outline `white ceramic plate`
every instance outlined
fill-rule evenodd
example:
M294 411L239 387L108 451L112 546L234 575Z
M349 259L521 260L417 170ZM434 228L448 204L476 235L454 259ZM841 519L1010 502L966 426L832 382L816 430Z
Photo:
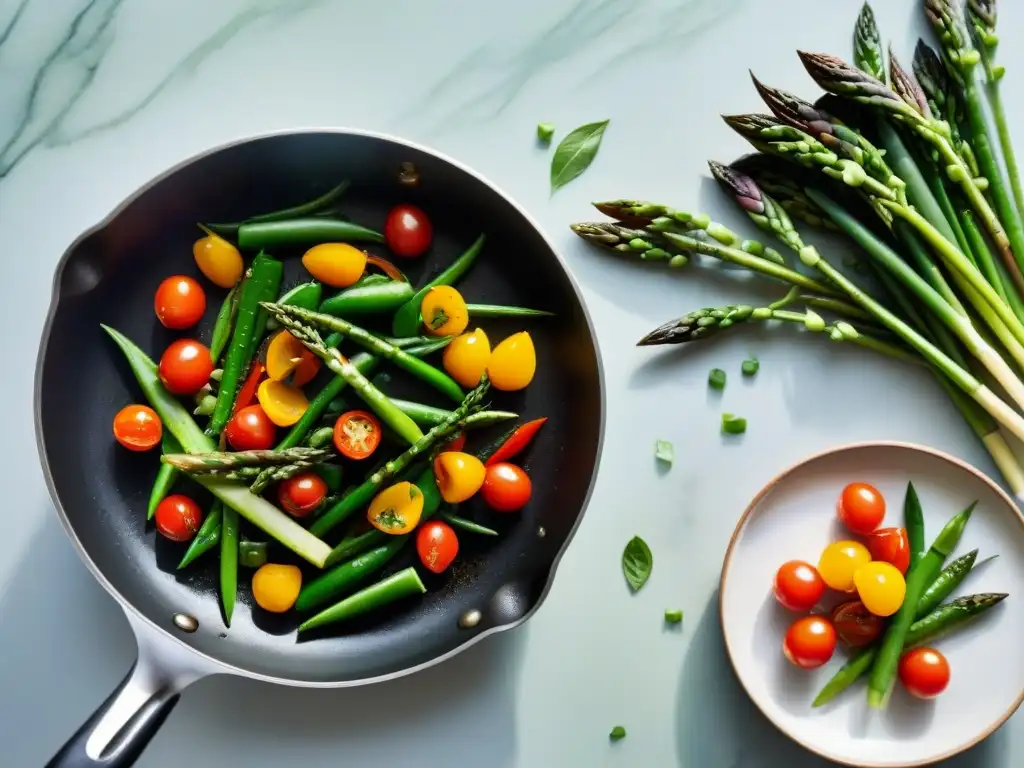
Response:
M773 479L752 502L738 524L724 561L720 593L721 618L728 654L741 683L760 710L785 734L815 753L843 764L868 768L923 766L963 751L991 734L1013 714L1024 698L1024 519L1009 497L979 471L954 458L926 448L906 444L874 443L848 446L807 459ZM831 541L850 536L835 518L835 505L842 488L851 481L868 481L882 492L887 502L886 526L901 526L904 494L908 480L913 482L923 506L928 544L952 515L979 500L955 556L978 547L980 560L996 553L999 557L976 568L953 595L1007 591L1011 596L970 625L934 643L948 657L952 673L949 688L934 701L920 701L909 696L898 684L886 711L869 710L863 680L819 710L810 707L817 692L847 658L840 648L828 664L812 672L798 669L784 658L781 648L785 630L797 616L778 605L771 592L777 566L792 558L816 563L823 548Z

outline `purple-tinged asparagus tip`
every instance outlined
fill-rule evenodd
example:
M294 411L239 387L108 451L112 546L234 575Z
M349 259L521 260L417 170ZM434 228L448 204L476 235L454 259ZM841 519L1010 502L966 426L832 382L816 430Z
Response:
M708 161L709 167L714 177L735 199L740 206L746 211L757 214L763 214L765 210L763 196L755 181L749 176L737 170L714 161Z

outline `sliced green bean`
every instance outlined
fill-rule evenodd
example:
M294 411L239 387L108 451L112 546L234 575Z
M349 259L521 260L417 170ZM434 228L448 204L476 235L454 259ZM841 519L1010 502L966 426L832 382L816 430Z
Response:
M321 627L331 623L349 619L413 595L426 593L426 589L414 568L410 567L390 576L377 583L354 594L309 619L298 627L300 632Z
M385 282L376 282L369 284L356 284L323 301L318 308L321 313L345 317L360 316L370 314L391 312L402 306L414 295L414 290L408 282L385 280Z
M392 323L392 336L412 336L418 333L420 322L420 307L424 297L430 288L441 285L452 285L465 274L475 261L481 251L485 241L485 235L480 235L474 243L447 268L416 292L414 296L397 310Z
M235 237L240 226L247 224L297 218L317 213L332 205L340 198L350 185L349 181L345 180L319 197L296 206L254 216L239 222L207 224L208 229L223 237Z
M442 512L441 517L454 527L470 532L482 535L491 536L495 536L499 535L497 531L488 527L479 524L473 521L459 516L451 512Z
M514 306L495 305L485 304L467 304L467 308L471 318L523 317L547 317L554 316L555 313L546 311Z
M237 591L239 543L239 524L238 513L230 507L224 506L222 520L220 544L220 590L226 626L230 627Z
M383 236L378 232L351 222L324 218L310 217L268 222L246 223L239 227L237 236L239 248L249 250L318 244L328 242L383 242Z
M240 565L246 568L255 569L260 567L268 561L268 546L267 542L242 540L239 545L239 552L238 556Z
M220 542L223 507L222 502L218 499L213 502L209 512L198 532L191 542L177 568L182 569L189 565L200 556L215 547Z
M236 316L239 292L237 284L228 291L218 312L211 338L210 351L211 358L216 366L221 356L231 336Z
M316 310L321 301L323 288L320 282L310 281L297 285L277 298L276 303L291 306L298 306L312 310ZM280 326L273 317L267 319L266 330L275 330Z
M908 482L904 503L904 521L907 532L910 551L910 565L911 569L923 557L925 550L925 532L923 514L920 502L912 482Z
M147 510L147 520L152 519L159 504L170 492L179 476L179 471L171 465L161 464L150 493ZM165 429L162 436L161 445L162 454L182 453L182 447L170 431Z

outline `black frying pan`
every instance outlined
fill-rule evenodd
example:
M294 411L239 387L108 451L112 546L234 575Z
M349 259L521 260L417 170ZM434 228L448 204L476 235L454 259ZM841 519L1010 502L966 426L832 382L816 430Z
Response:
M50 493L66 530L94 575L123 606L139 642L138 660L122 684L51 761L54 766L126 766L133 763L189 683L207 674L230 673L296 686L326 687L359 685L397 677L446 659L487 635L519 625L535 611L550 587L557 563L581 519L595 476L603 428L602 376L596 343L580 295L546 238L522 210L477 174L431 151L388 138L353 132L318 131L278 134L232 144L191 159L152 182L71 246L57 267L52 304L42 337L36 375L35 414L40 455ZM232 220L313 198L342 179L352 180L341 210L355 221L380 229L388 209L400 200L421 205L435 222L435 244L421 263L402 262L414 281L450 262L483 230L489 238L482 256L460 287L473 302L524 305L556 311L556 318L529 322L538 347L538 375L523 393L493 393L493 406L515 410L525 418L550 417L527 457L535 494L522 514L490 521L503 530L495 541L462 536L461 564L448 575L430 579L426 595L309 640L297 641L294 616L272 617L253 609L244 574L232 627L224 628L216 597L216 557L176 573L181 548L157 536L145 519L146 500L157 466L155 455L124 452L111 438L111 419L123 404L144 401L126 365L100 328L101 321L122 331L156 357L173 336L155 321L152 298L159 281L173 273L197 274L191 254L197 221ZM483 321L493 339L522 328L523 322ZM420 175L418 187L399 184L400 166L411 161ZM176 626L176 613L197 618L199 630L189 633ZM297 283L301 266L290 258L285 276ZM389 570L411 564L399 557ZM210 304L222 297L211 287ZM198 337L209 340L208 323Z

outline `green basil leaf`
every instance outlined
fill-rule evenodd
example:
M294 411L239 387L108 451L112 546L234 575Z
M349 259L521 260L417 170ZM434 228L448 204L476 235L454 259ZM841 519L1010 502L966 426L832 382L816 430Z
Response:
M551 188L553 192L579 176L589 167L596 155L609 120L591 123L575 129L562 140L557 147L553 156L550 173Z
M627 543L622 556L622 566L625 577L631 588L635 593L647 582L653 567L653 555L647 543L636 535Z

